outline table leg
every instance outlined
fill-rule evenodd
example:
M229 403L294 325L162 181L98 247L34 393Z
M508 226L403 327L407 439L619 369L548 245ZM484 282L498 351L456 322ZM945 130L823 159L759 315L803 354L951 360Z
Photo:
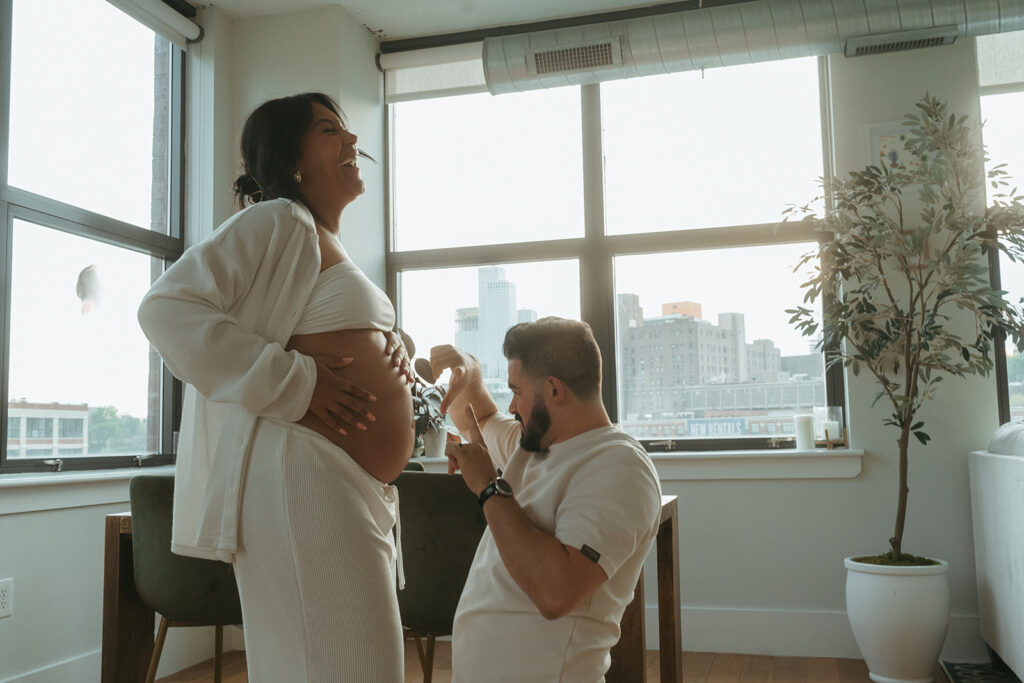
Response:
M122 516L111 515L106 518L105 532L101 683L135 683L144 681L154 641L154 613L143 605L135 589L133 574L131 534L122 532Z
M660 664L661 683L682 683L681 610L679 589L678 554L678 534L676 526L677 517L673 508L672 514L667 515L659 528L656 542L657 546L659 638ZM675 508L676 500L670 504Z

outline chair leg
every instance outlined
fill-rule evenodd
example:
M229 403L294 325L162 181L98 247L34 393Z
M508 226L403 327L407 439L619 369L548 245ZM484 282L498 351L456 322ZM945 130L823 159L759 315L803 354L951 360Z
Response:
M159 660L162 652L169 623L167 617L161 617L158 631L145 680L145 683L154 683Z
M221 683L222 679L222 660L223 638L223 625L218 624L215 628L215 660L214 683Z
M432 634L428 634L427 639L425 661L422 666L424 673L424 679L423 683L432 683L432 672L435 644L435 636Z
M418 658L425 678L427 675L428 670L425 658L426 657L421 637L417 635L418 636L413 636L416 647Z

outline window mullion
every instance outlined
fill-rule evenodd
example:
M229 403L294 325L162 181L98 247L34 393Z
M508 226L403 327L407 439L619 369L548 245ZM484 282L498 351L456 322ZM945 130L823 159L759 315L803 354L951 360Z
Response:
M596 84L580 86L584 218L585 228L584 248L580 256L580 304L581 318L590 324L598 344L602 350L603 366L602 398L612 421L617 420L616 357L614 326L614 295L612 255L605 244L604 185L604 172L600 96L600 86Z

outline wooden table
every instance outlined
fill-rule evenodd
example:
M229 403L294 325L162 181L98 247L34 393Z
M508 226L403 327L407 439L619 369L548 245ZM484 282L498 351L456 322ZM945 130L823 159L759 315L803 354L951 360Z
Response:
M660 667L660 682L665 683L678 683L682 681L681 613L678 564L678 511L677 496L662 496L661 518L656 541L656 550ZM646 647L645 626L644 575L642 571L632 601L625 611L622 619L620 640L611 650L611 666L606 676L607 683L632 683L645 680L645 657Z
M143 605L135 589L133 574L130 512L106 515L105 533L101 683L135 683L144 680L154 641L154 613ZM678 683L682 681L682 668L678 560L677 496L663 496L660 524L656 543L659 628L660 667L662 683ZM632 601L624 613L620 641L612 650L612 665L605 679L610 683L643 681L645 664L644 577L642 572Z
M105 516L105 531L103 609L101 672L101 683L134 683L144 681L154 643L154 612L143 605L135 589L133 568L131 515L127 512Z

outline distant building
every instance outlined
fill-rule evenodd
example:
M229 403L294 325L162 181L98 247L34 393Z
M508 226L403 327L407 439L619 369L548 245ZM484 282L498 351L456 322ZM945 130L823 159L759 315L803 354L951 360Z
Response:
M7 441L7 458L43 458L81 456L88 455L89 404L32 403L25 401L8 402Z
M502 385L507 381L507 362L501 349L505 334L509 328L518 323L535 321L538 317L537 311L530 309L517 309L516 285L506 279L505 270L498 266L478 268L478 307L457 309L456 314L455 346L472 354L480 361L483 376L485 380L499 380Z
M679 314L689 316L698 319L702 319L702 305L696 302L686 301L678 302L662 303L662 316Z
M760 339L748 344L745 340L745 319L742 313L719 313L717 325L699 318L701 306L694 302L678 302L662 305L662 311L685 311L645 319L636 294L622 293L617 298L619 413L623 421L690 420L694 429L704 435L747 434L775 432L775 422L757 423L738 418L749 414L791 411L798 408L825 404L823 372L806 372L796 379L784 367L781 352L772 340ZM714 422L692 422L711 418L708 411L715 411Z

